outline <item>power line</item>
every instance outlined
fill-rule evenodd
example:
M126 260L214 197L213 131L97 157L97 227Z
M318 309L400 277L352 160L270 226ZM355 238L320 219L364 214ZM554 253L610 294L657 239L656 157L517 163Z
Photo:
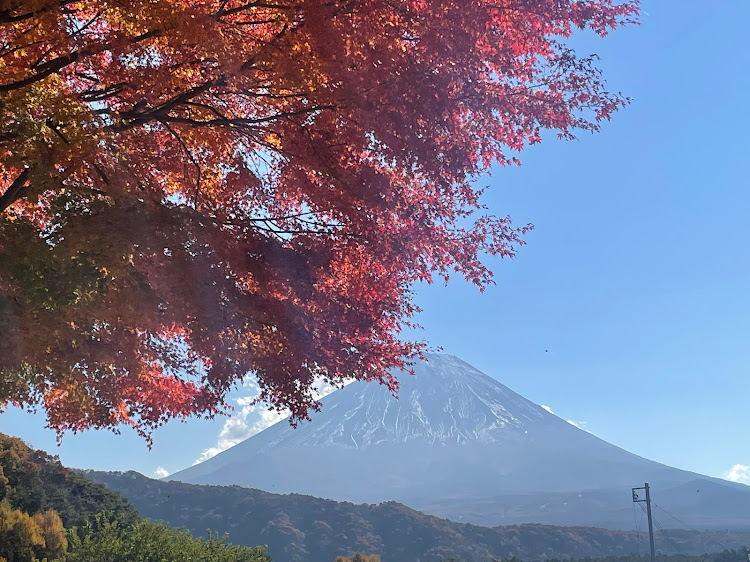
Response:
M703 535L703 532L690 526L683 521L672 514L662 507L654 503L653 505L660 510L665 513L673 519L684 526L690 530L698 533ZM732 548L728 546L717 538L716 537L712 537L713 540L726 550L732 550Z
M670 542L677 553L682 555L687 557L687 555L677 544L669 535L658 520L652 516L654 522L657 527L663 536Z
M662 507L654 503L653 502L654 507L658 508L659 509L676 521L684 526L690 530L698 532L702 532L692 527L672 514Z
M639 505L641 509L641 514L639 524L640 525L642 526L644 516L648 515L646 506L645 506L641 503ZM640 552L639 550L639 554L640 556Z
M642 509L640 521L638 520L636 506L637 502L633 502L634 520L634 524L636 533L637 551L638 556L640 557L640 539L641 527L643 519L643 509ZM642 504L640 508L643 508Z

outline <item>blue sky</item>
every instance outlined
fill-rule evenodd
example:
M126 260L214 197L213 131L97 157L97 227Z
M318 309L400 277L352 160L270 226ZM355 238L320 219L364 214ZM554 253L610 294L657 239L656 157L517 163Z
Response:
M495 214L511 214L518 223L534 222L536 228L515 260L494 262L497 284L482 294L457 279L448 286L420 287L418 295L424 339L463 359L532 400L581 425L601 438L648 458L714 476L726 476L734 465L750 466L750 219L750 181L747 174L750 82L750 48L746 42L750 1L652 0L643 3L642 26L618 31L603 41L585 36L576 40L579 53L598 52L611 87L633 97L633 104L604 125L601 133L570 142L553 140L523 152L521 169L500 169L483 182L491 186L484 200ZM234 423L224 419L171 424L157 432L152 452L130 431L117 436L99 431L66 437L60 449L40 418L12 411L0 416L0 430L59 455L67 465L112 470L134 469L150 475L160 466L170 473L193 463L207 449L247 434L249 426L270 421L240 404Z

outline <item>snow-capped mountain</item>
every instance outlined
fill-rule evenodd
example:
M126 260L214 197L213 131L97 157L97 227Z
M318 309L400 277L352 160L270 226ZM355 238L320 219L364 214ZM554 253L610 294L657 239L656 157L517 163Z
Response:
M429 362L416 365L414 376L401 375L398 400L383 387L372 383L354 383L324 398L322 411L296 429L283 421L204 462L172 475L170 479L199 484L243 485L279 493L300 493L338 500L375 503L394 499L429 513L489 525L527 522L600 525L625 528L634 524L629 489L649 480L656 496L669 503L669 490L689 489L694 481L707 478L644 459L603 441L562 420L454 356L429 355ZM750 526L750 488L710 478L705 486L719 487L723 493L744 498L730 515L680 491L680 514L700 526L716 521Z
M290 446L327 447L364 450L389 443L398 444L457 445L475 443L500 443L524 439L528 428L544 420L550 423L557 423L558 419L550 416L548 412L455 357L434 355L428 364L418 366L414 375L402 375L399 399L395 398L381 385L359 382L325 399L322 412L315 415L313 422L295 430L286 423L265 430L265 447Z

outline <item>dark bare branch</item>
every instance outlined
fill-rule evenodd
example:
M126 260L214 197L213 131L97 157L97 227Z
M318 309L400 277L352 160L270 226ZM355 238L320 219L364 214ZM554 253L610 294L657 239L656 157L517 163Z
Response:
M172 135L177 141L188 158L195 167L197 172L196 177L196 184L193 205L195 210L199 211L199 199L201 188L202 171L199 163L182 138L167 122L160 121L164 126Z
M217 19L229 15L233 15L254 8L262 8L284 10L293 10L295 7L261 2L252 2L228 9L224 6L228 3L224 2L219 10L215 14Z
M293 111L283 112L262 117L252 118L228 118L199 120L171 115L164 116L159 118L169 122L185 124L197 127L228 127L247 128L251 126L276 121L282 119L328 110L335 110L337 106L329 105L313 106Z
M4 194L0 198L0 212L3 211L23 196L23 192L27 185L27 181L29 173L29 169L27 168L21 172L6 190Z
M4 92L16 90L45 79L49 76L58 72L66 66L76 61L79 57L79 51L74 52L64 56L58 57L39 66L39 71L32 75L24 79L7 84L0 85L0 92Z

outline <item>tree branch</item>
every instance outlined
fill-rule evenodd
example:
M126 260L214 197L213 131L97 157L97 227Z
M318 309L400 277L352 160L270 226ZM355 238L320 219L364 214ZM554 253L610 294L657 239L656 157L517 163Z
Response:
M202 171L200 165L186 144L177 132L166 122L160 121L178 142L185 153L191 162L195 167L197 171L196 182L193 205L195 210L199 211L199 198L201 190L201 185Z
M287 6L255 1L257 2L252 2L228 9L226 7L227 2L223 3L221 8L216 12L215 17L218 19L224 16L236 14L253 8L262 8L284 10L293 10L292 6Z
M199 120L168 115L159 117L159 120L163 120L169 122L184 124L196 127L229 127L248 128L252 126L275 121L278 120L325 110L335 110L337 106L329 105L320 105L297 110L277 113L263 117L253 118L231 118L227 117L214 119Z
M79 51L75 51L67 55L55 58L39 67L40 71L24 79L18 81L0 85L0 92L6 92L22 88L26 86L42 80L51 75L59 71L66 66L74 62L79 58Z
M24 188L28 187L26 182L29 174L29 169L27 168L22 171L7 189L4 194L0 198L0 213L6 209L16 201L22 197Z

